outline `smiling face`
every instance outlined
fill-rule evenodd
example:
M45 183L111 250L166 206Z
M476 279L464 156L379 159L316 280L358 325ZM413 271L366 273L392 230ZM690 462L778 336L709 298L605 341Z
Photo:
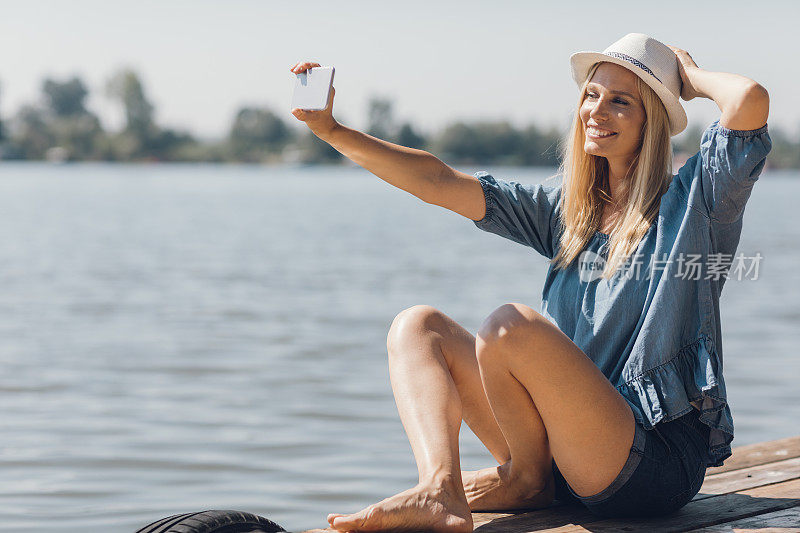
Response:
M613 63L603 62L597 68L587 86L580 112L585 138L584 149L587 154L618 160L632 160L640 148L642 136L642 130L646 120L645 110L637 86L637 76L628 69Z

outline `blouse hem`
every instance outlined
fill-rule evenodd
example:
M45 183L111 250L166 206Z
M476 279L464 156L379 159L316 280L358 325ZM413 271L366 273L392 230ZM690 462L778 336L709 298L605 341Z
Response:
M719 124L719 120L715 121L720 134L727 136L743 137L747 137L759 135L768 132L768 123L759 128L748 130L739 130L726 128Z
M684 415L694 409L691 402L698 401L701 405L700 420L711 428L709 439L709 466L720 466L731 454L730 444L733 439L732 417L725 395L725 387L721 372L721 366L711 337L704 335L684 347L669 361L637 376L616 387L626 400L641 410L633 409L637 420L649 431L658 423L671 421Z

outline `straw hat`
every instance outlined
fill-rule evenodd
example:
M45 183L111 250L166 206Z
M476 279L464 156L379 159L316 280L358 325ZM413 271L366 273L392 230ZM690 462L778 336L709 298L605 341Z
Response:
M660 98L666 109L669 119L671 135L677 135L687 127L687 117L683 107L679 101L682 85L677 56L668 46L649 36L641 33L629 33L611 45L602 52L586 51L573 53L570 57L572 77L579 86L585 81L592 65L597 62L604 61L617 64L630 70L648 84Z

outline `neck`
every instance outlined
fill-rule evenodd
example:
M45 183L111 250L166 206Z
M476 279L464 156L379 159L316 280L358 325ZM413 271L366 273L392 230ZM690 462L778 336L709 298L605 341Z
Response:
M609 170L609 178L608 178L610 193L615 204L619 204L622 199L624 188L624 183L628 178L627 174L630 166L631 160L626 158L607 158Z

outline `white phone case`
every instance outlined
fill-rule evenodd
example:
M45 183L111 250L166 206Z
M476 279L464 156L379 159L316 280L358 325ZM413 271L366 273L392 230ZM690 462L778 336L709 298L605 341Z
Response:
M303 72L297 75L293 96L292 104L292 108L298 108L306 110L322 110L326 108L329 94L333 81L335 67L329 67L314 67Z

